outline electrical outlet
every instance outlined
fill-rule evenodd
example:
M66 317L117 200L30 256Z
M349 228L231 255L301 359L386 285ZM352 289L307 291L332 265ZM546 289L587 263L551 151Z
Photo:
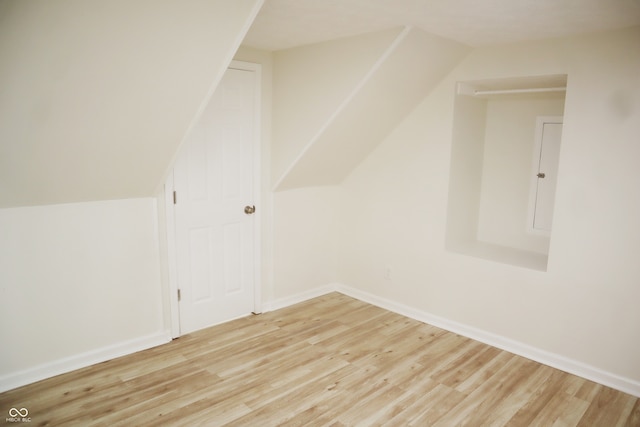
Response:
M384 278L388 280L391 280L392 276L392 271L391 267L387 266L384 273Z

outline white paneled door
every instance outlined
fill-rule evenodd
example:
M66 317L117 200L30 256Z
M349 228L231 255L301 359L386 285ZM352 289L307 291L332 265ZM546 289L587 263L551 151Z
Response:
M175 193L174 205L176 276L180 335L255 312L254 295L257 277L256 272L256 209L256 177L258 173L257 150L257 110L258 73L254 70L229 68L196 125L192 129L174 167L173 182Z

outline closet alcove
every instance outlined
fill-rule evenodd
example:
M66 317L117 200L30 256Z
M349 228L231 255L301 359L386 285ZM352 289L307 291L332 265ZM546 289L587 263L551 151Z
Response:
M464 81L457 83L454 106L448 211L447 215L446 248L450 251L489 260L542 271L546 271L552 230L553 208L555 201L555 187L559 158L567 79L567 74Z

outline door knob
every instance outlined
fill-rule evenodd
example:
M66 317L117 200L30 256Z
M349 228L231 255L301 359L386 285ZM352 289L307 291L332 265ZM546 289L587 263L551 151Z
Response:
M250 215L254 213L255 211L255 206L251 206L248 205L244 207L244 213L248 215Z
M539 178L545 178L545 173L538 173L537 176Z

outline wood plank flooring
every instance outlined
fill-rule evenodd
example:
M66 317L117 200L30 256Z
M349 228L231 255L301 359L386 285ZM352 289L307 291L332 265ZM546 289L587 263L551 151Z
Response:
M319 426L604 426L640 426L640 403L638 398L367 304L337 293L333 293L282 310L241 319L184 336L168 344L49 379L0 394L0 410L6 414L10 408L28 408L32 426Z

